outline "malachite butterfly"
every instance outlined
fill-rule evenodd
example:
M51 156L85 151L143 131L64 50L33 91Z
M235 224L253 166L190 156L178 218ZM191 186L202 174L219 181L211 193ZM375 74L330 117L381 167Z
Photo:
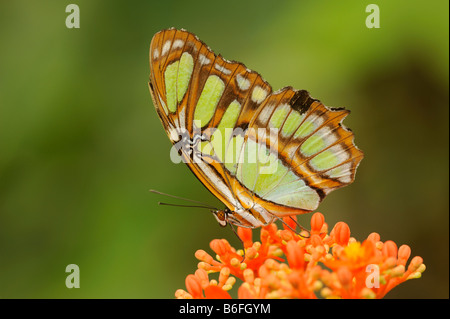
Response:
M281 217L306 213L315 210L327 194L354 181L356 170L364 154L355 146L353 133L341 123L350 112L342 108L329 108L310 96L307 91L286 87L274 92L269 84L257 73L247 68L244 64L224 59L221 55L217 55L195 35L186 31L172 28L155 33L150 46L150 79L149 86L154 105L167 134L179 156L206 187L226 205L226 209L213 211L218 222L223 226L229 223L239 226L252 228L265 225Z

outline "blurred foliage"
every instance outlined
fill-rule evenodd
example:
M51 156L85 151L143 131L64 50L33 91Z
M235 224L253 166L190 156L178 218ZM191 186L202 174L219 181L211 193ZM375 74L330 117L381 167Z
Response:
M173 298L176 288L184 288L184 277L195 269L195 249L205 249L212 238L227 238L234 246L239 244L229 228L221 229L208 211L158 206L157 202L164 199L148 192L150 188L222 206L196 179L186 166L172 164L169 159L170 144L154 110L148 90L148 50L153 33L172 26L194 32L216 52L231 60L238 60L262 74L275 90L287 85L306 90L329 106L344 106L353 112L344 122L355 131L357 145L366 153L355 183L330 195L319 208L331 225L340 220L347 222L360 240L373 231L380 233L383 239L411 246L413 254L423 256L427 269L422 279L409 282L387 294L391 298L448 298L449 267L448 94L448 1L260 1L96 1L78 0L74 1L1 1L0 9L0 298ZM365 5L377 2L381 13L381 29L367 29ZM65 267L73 262L81 268L81 289L67 289ZM80 6L81 29L67 29L65 8L71 2Z

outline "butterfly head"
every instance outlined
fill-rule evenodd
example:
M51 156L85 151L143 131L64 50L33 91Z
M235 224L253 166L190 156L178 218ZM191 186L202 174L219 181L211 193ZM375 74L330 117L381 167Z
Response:
M226 208L222 210L212 210L212 212L218 222L220 226L224 227L228 224L229 220L229 216L233 215L232 214L231 210L227 208Z

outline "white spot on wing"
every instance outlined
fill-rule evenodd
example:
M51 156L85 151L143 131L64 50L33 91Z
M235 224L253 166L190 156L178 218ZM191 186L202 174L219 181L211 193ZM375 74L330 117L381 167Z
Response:
M220 65L216 63L215 66L216 69L227 75L231 74L231 70L226 69L225 67L221 66Z
M175 40L172 47L174 48L174 49L183 47L184 43L184 41L179 39L178 39L176 40Z
M165 103L162 99L160 95L158 93L158 97L161 105L166 115L168 115L168 109Z
M337 141L338 138L334 132L327 126L324 127L319 130L319 131L314 134L315 135L321 136L324 141L326 146L330 146L332 144Z
M244 91L248 89L250 86L250 81L242 76L241 74L237 74L236 79L237 83L239 88Z
M350 183L352 180L350 175L345 175L347 176L343 176L337 179L339 180L339 181L343 183Z
M185 129L185 123L186 119L185 118L186 112L186 108L183 108L183 109L179 111L179 119L180 127L183 129Z
M272 113L274 108L277 105L273 104L269 104L271 105L267 105L263 108L258 117L259 121L264 125L268 123L267 122L269 119Z
M168 42L167 40L163 46L161 56L163 56L168 52L170 48L171 42L169 39Z
M351 178L352 170L351 172L352 166L353 165L349 162L339 166L326 172L325 175L331 178L333 178L337 179L341 182L343 183L347 183L351 182ZM347 156L348 158L348 153Z
M254 102L259 104L260 103L265 99L268 93L266 90L259 86L255 86L252 92L252 94L251 98Z
M174 142L178 142L180 139L179 135L176 128L170 127L169 130L169 138Z
M350 156L349 152L346 151L341 144L337 144L329 148L330 151L334 153L335 156L337 156L339 164L340 163L342 163L346 161L350 158Z
M158 48L155 48L154 52L153 53L153 59L156 59L154 60L158 59L159 55L159 51Z
M208 59L205 55L201 54L200 53L199 59L198 59L201 65L206 65L210 63L211 62L210 59Z

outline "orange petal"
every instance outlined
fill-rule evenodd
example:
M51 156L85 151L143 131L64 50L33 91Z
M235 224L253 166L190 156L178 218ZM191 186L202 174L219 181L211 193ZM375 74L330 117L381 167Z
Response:
M324 215L318 212L317 212L315 213L314 213L311 219L311 232L318 233L320 233L321 230L325 221Z
M219 276L219 286L221 287L225 284L228 279L230 275L230 269L227 267L225 267L221 269Z
M286 256L289 264L291 268L302 268L304 263L304 252L303 248L299 247L299 246L295 240L292 240L287 243L286 248Z
M344 266L342 267L340 267L337 271L337 275L339 280L343 287L348 288L352 282L353 276L352 272L346 267Z
M247 282L251 284L253 283L254 279L255 279L253 270L249 269L245 269L243 273L244 278L245 282Z
M291 215L293 216L285 217L283 219L284 223L283 224L283 228L287 230L290 230L290 228L295 230L297 226L296 220L297 222L297 217L295 215Z
M406 266L407 261L409 258L411 254L411 250L409 246L407 245L403 245L399 248L398 253L398 264L405 266Z
M411 261L408 268L408 271L412 272L416 271L419 267L419 266L423 264L423 260L422 257L418 256L415 256Z
M194 298L203 298L202 294L202 290L200 282L200 280L194 275L191 274L186 277L185 284L188 291L192 296Z
M241 299L255 299L256 297L252 291L247 287L248 286L244 284L240 286L238 290L238 298Z
M379 242L381 238L379 234L375 232L371 233L367 238L367 240L372 241L374 243L375 243Z
M315 247L322 246L323 244L322 238L317 234L313 234L312 236L311 234L310 242L314 248Z
M333 230L334 236L336 243L342 246L343 246L347 245L350 237L350 229L348 225L344 222L337 222Z
M384 243L382 250L384 256L389 257L393 257L397 258L397 253L398 251L397 246L394 241L389 240Z
M213 251L220 256L223 255L224 255L228 252L228 248L226 244L223 240L217 239L215 239L210 242L210 246Z
M219 287L217 286L211 285L205 288L205 295L207 299L231 299L231 297L226 291Z
M195 275L199 280L199 282L202 288L207 287L209 283L209 279L208 274L205 269L200 268L195 271Z
M286 230L281 230L280 232L280 236L282 240L286 241L286 242L291 240L293 239L293 235L292 231L288 230L284 229Z
M252 235L252 229L248 228L240 227L239 226L237 231L238 235L243 242L244 244L244 248L248 248L248 247L252 246L253 242Z
M199 260L207 263L210 264L214 261L213 257L209 255L206 251L202 250L197 250L195 253L195 257Z

